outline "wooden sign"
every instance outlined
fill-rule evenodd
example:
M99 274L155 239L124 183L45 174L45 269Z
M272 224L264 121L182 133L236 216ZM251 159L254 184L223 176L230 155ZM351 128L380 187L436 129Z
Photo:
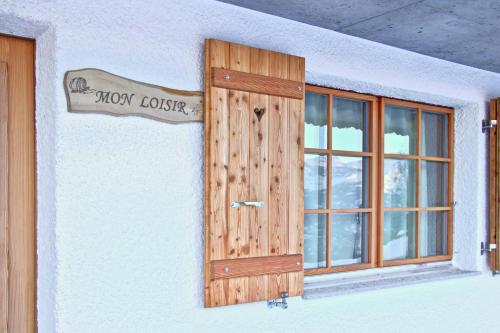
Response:
M203 92L175 90L131 80L97 69L82 69L66 72L64 82L68 105L68 111L73 112L88 112L109 113L115 115L134 115L163 120L170 122L180 122L203 121Z

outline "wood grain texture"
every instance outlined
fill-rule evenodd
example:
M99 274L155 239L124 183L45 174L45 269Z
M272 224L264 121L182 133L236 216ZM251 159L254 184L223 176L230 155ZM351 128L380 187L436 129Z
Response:
M220 260L211 262L212 280L223 278L227 278L244 277L260 275L276 274L292 272L299 272L303 270L302 259L302 255L298 254L293 255L273 256L265 256L249 258L234 259Z
M489 229L489 244L497 244L496 234L497 232L496 224L497 226L497 210L498 180L497 150L497 127L494 127L489 130L489 218L490 222ZM497 111L497 99L491 99L489 105L489 120L498 120ZM497 251L493 250L490 254L490 266L492 270L498 270L496 256L497 258Z
M445 255L441 256L423 257L418 258L408 259L394 260L388 261L384 261L384 267L389 267L396 266L413 264L417 264L433 262L448 261L452 259L452 255Z
M305 276L310 276L326 274L331 273L336 273L361 270L374 268L372 267L374 266L370 263L366 263L368 264L357 264L341 266L333 266L326 268L307 269L304 273Z
M416 161L416 206L421 208L421 162L419 158ZM418 212L415 216L415 257L420 258L421 247L420 242L420 215ZM417 108L417 122L416 135L417 139L416 146L418 156L422 156L421 141L421 132L422 112L421 108Z
M211 192L211 180L209 172L205 172L204 183L204 225L204 263L209 262L210 260L211 247L210 243L211 233L210 234L209 229L211 218L211 200L209 200ZM207 110L211 108L210 95L206 94L203 99L204 103L204 134L206 138L211 136L211 114ZM210 77L210 47L209 43L205 43L204 50L204 55L205 59L204 78L205 89L209 89L211 80ZM211 274L210 265L204 265L204 306L209 306L210 302L210 293L211 287L210 283L207 283ZM211 156L210 150L211 144L210 140L204 139L204 167L206 171L210 170Z
M228 180L228 202L248 200L249 196L249 119L250 115L249 108L249 92L237 90L229 90L229 157ZM249 220L249 209L233 209L228 209L227 229L228 233L226 258L240 258L249 256L250 248L249 233L250 229ZM248 73L250 69L250 52L248 47L235 44L229 44L229 69ZM248 296L248 276L242 276L236 279L230 279L228 287L229 304L234 304L247 302Z
M250 191L249 180L249 121L250 117L249 106L249 93L237 90L229 90L229 165L228 182L229 202L236 201L244 201L249 200ZM248 257L250 252L249 235L249 209L229 209L228 228L228 241L226 257L233 258ZM230 44L230 68L235 70L246 71L250 71L250 52L248 47L235 44Z
M8 109L8 65L4 62L0 62L0 332L7 332L8 312L8 245L9 247L8 238Z
M448 115L448 156L450 159L448 167L448 177L447 194L448 208L450 212L447 215L447 255L452 256L454 246L453 242L454 226L454 177L455 161L454 149L455 141L455 111L453 108Z
M227 232L226 217L228 204L227 201L227 179L229 160L229 111L228 104L229 96L229 91L224 89L213 88L210 100L211 104L210 112L212 125L211 134L213 136L212 145L210 150L212 159L210 166L215 170L211 175L213 179L210 187L212 190L210 197L213 203L214 227L211 244L212 259L221 259L226 257ZM211 49L211 61L219 66L229 66L229 45L214 42L215 46Z
M288 250L288 221L289 217L288 204L288 169L289 165L288 144L288 99L277 96L270 96L269 127L269 222L270 255L280 255L287 254ZM269 76L284 79L288 78L289 59L287 55L275 52L270 52ZM284 291L288 291L288 278L287 274L275 274L270 277L268 292L268 298L277 298Z
M289 169L289 212L288 253L303 252L303 237L304 195L304 191L295 191L294 188L304 188L304 121L305 99L289 99L289 128L288 137L289 161L293 161L299 165ZM289 79L301 82L305 81L305 62L303 58L293 57L289 57ZM303 274L300 272L292 273L288 273L289 296L303 295Z
M280 292L288 291L290 295L301 295L303 288L302 255L303 193L303 147L304 59L270 51L214 40L207 40L205 73L208 77L205 97L206 101L205 116L206 142L205 151L207 187L205 202L206 215L205 232L205 302L206 307L258 301L279 297ZM231 277L214 275L218 266L212 265L222 260L237 264L242 260L273 257L280 258L287 254L300 255L300 262L286 271L273 269L272 260L258 269ZM249 89L231 85L217 86L212 76L214 68L231 70L230 77L245 78L243 85L249 80L251 85L261 82L263 87ZM284 82L291 77L303 88L300 98L293 98L271 95L277 91L275 86L269 88L267 82ZM264 201L263 208L250 207L230 208L230 201ZM262 81L255 81L254 77L267 78Z
M422 108L423 110L444 113L453 113L454 109L449 107L438 106L434 105L417 102L408 101L404 100L397 99L385 97L381 97L383 100L384 104L396 105L405 107L414 108Z
M0 265L8 265L8 299L7 332L36 332L36 211L35 146L35 108L34 89L35 85L34 68L34 41L4 36L0 36L0 61L8 64L8 151L7 155L8 171L8 258L7 262L2 261Z
M214 67L212 69L212 85L215 87L251 92L276 96L300 99L304 99L304 81L299 81L289 80L281 76L272 76L260 75L237 70Z
M500 270L500 238L498 235L500 228L500 185L499 181L500 179L499 175L500 171L500 136L498 133L498 125L493 128L495 135L495 166L494 170L495 174L495 199L494 203L495 209L495 218L493 221L493 230L492 243L497 245L497 249L490 253L492 260L492 269L496 271ZM497 124L500 117L499 113L500 107L500 99L496 99L496 114Z
M213 88L209 85L210 94L205 94L209 100L205 105L206 118L209 122L210 131L206 134L209 138L209 155L205 158L208 160L206 177L209 181L206 202L209 219L205 234L205 239L209 239L210 246L206 260L216 260L225 259L226 255L227 231L227 210L228 206L227 199L227 176L229 148L229 122L228 89ZM206 56L209 63L222 67L229 67L229 44L217 41L213 41L209 46ZM217 288L224 288L223 284L215 283L210 285L210 273L205 271L205 286L210 289L210 294L205 296L205 305L216 304L222 304L221 300L226 299L225 289L217 290ZM209 265L205 265L206 270L209 269Z
M250 132L250 177L249 181L250 187L250 200L261 200L267 204L269 201L269 169L268 165L269 153L269 137L268 133L269 115L269 99L268 95L254 93L250 93L250 121L251 125ZM268 227L269 223L268 217L268 205L264 205L262 208L250 210L250 256L267 256L269 251ZM259 49L251 48L250 53L251 64L250 65L250 72L254 74L264 75L268 75L269 59L269 52ZM269 277L264 275L249 277L250 301L258 301L267 297L267 293ZM260 119L254 114L252 114L254 109L264 109L264 113Z
M376 158L370 157L369 186L370 186L369 193L370 207L372 207L374 211L369 215L369 227L368 231L369 247L369 261L371 268L376 267L378 263L377 246L377 236L379 232L377 223L378 219L377 214L379 205L378 204L381 199L378 195L378 189L381 185L381 181L378 176L379 166L379 160ZM379 112L378 108L379 106L376 100L371 100L369 105L370 105L369 121L371 130L369 134L370 142L369 146L372 153L376 156L380 156L380 146L378 141L379 121Z
M447 163L451 162L451 158L445 157L425 156L412 155L396 154L385 154L384 156L385 158L398 159L422 160L429 161L442 162Z
M378 190L378 210L376 214L377 218L377 265L379 267L384 267L383 253L384 247L383 248L384 226L384 130L385 124L384 120L385 114L385 109L384 105L385 101L385 98L380 98L378 102L378 118L379 127L377 131L377 139L379 147L379 155L377 159L378 173L378 179L380 179Z

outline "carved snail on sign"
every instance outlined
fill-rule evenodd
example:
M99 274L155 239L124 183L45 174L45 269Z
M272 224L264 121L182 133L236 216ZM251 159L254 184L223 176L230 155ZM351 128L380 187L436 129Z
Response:
M90 93L95 92L95 89L91 89L87 86L87 82L84 78L80 77L75 77L70 81L69 86L70 88L72 93Z

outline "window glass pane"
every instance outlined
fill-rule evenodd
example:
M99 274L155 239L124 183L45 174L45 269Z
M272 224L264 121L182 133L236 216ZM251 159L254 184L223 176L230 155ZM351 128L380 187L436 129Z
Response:
M416 131L417 123L417 113L416 109L403 107L399 106L385 105L384 122L384 152L387 154L408 154L415 155L417 151L417 135Z
M332 146L334 150L359 151L368 151L368 121L367 116L368 104L367 102L333 97L332 132Z
M305 154L304 186L304 209L322 209L326 208L327 178L327 158L325 155L311 154Z
M413 258L415 257L415 235L416 225L415 221L416 217L416 212L386 212L384 215L384 237L383 254L384 260L391 260Z
M443 207L447 206L447 163L426 161L422 160L421 163L421 207Z
M384 159L384 206L389 208L404 207L416 207L416 160L394 159Z
M323 214L305 214L304 223L304 268L307 269L323 267L326 267L326 224L327 215Z
M327 149L327 132L328 124L327 120L328 110L328 96L314 93L306 92L305 97L305 148L316 148Z
M422 121L421 125L422 129L421 141L422 149L422 154L426 156L434 156L447 157L447 127L448 129L447 120L447 115L445 114L428 112L423 111L422 114Z
M446 212L420 212L420 249L422 257L446 255L447 249L447 216Z
M368 158L364 157L332 156L332 194L331 198L332 202L331 208L363 208L367 207L368 199L368 186L369 164Z
M340 214L332 214L332 228L331 233L332 237L331 242L331 266L337 266L364 263L368 262L368 230L367 213L345 213Z

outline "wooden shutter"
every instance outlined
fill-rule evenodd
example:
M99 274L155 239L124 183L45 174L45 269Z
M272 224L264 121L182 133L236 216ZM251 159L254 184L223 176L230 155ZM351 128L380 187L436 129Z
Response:
M498 235L500 228L500 178L499 174L500 170L500 136L498 133L498 125L496 125L489 129L490 151L489 185L490 191L490 202L489 206L490 212L490 222L489 243L492 244L496 244L496 249L492 249L490 253L490 266L493 271L500 271L500 238ZM496 120L499 125L500 123L500 99L492 99L490 102L490 120ZM489 249L489 245L485 246Z
M281 292L288 292L290 297L303 294L303 163L304 81L304 58L211 39L206 41L205 96L205 173L206 180L205 203L205 306L209 307L266 300L280 297ZM245 206L237 208L231 207L232 201L263 201L263 207Z

